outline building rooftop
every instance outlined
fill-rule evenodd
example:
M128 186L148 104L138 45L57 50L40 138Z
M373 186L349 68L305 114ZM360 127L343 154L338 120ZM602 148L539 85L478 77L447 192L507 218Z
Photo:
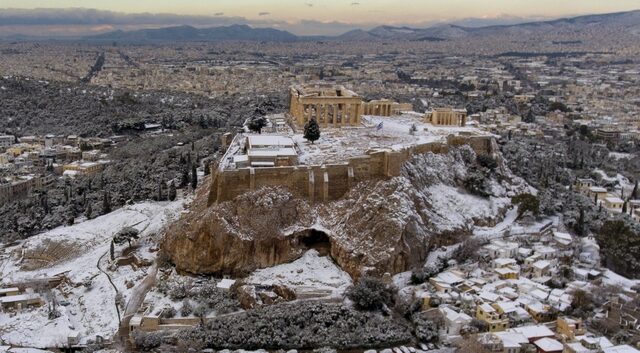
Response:
M15 287L10 287L12 288L0 288L0 294L15 292L19 292L19 288Z
M535 341L534 344L542 350L546 352L561 352L564 348L563 344L556 340L551 338L546 337Z
M554 332L550 330L550 329L543 325L531 325L529 326L524 326L515 328L508 330L511 332L521 333L522 334L529 339L539 337L553 337L555 336Z
M290 147L292 148L295 144L292 138L286 136L272 135L251 135L247 137L248 141L248 145L252 148L272 147L276 146L281 147Z

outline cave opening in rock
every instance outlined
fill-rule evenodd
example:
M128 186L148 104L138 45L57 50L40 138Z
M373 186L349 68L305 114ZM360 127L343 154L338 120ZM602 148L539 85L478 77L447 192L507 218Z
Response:
M314 249L318 252L320 256L326 256L330 255L331 249L331 245L329 236L325 232L318 230L314 229L310 229L299 237L299 244L308 249Z

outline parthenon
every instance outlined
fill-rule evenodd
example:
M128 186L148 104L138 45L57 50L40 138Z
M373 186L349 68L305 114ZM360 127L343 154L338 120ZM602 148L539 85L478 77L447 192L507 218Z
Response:
M353 91L347 89L343 86L337 86L325 84L320 84L312 86L302 86L300 85L292 86L290 90L290 112L297 124L301 126L314 117L319 125L325 127L329 126L336 127L360 125L360 121L363 110L363 102L361 97Z

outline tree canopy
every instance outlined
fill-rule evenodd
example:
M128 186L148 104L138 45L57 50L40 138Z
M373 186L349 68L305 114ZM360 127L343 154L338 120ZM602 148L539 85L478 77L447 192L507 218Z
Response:
M313 143L320 138L320 129L318 124L316 120L312 118L312 119L307 122L304 127L304 138L312 142Z

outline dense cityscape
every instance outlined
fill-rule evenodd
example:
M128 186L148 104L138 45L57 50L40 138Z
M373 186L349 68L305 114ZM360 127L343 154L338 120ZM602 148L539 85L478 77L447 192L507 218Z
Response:
M235 25L211 28L185 26L110 32L72 39L2 36L2 21L18 21L0 14L0 352L201 352L530 353L631 353L640 351L640 189L640 10L514 24L467 27L450 24L419 28L384 25L337 35L300 36L278 29Z

